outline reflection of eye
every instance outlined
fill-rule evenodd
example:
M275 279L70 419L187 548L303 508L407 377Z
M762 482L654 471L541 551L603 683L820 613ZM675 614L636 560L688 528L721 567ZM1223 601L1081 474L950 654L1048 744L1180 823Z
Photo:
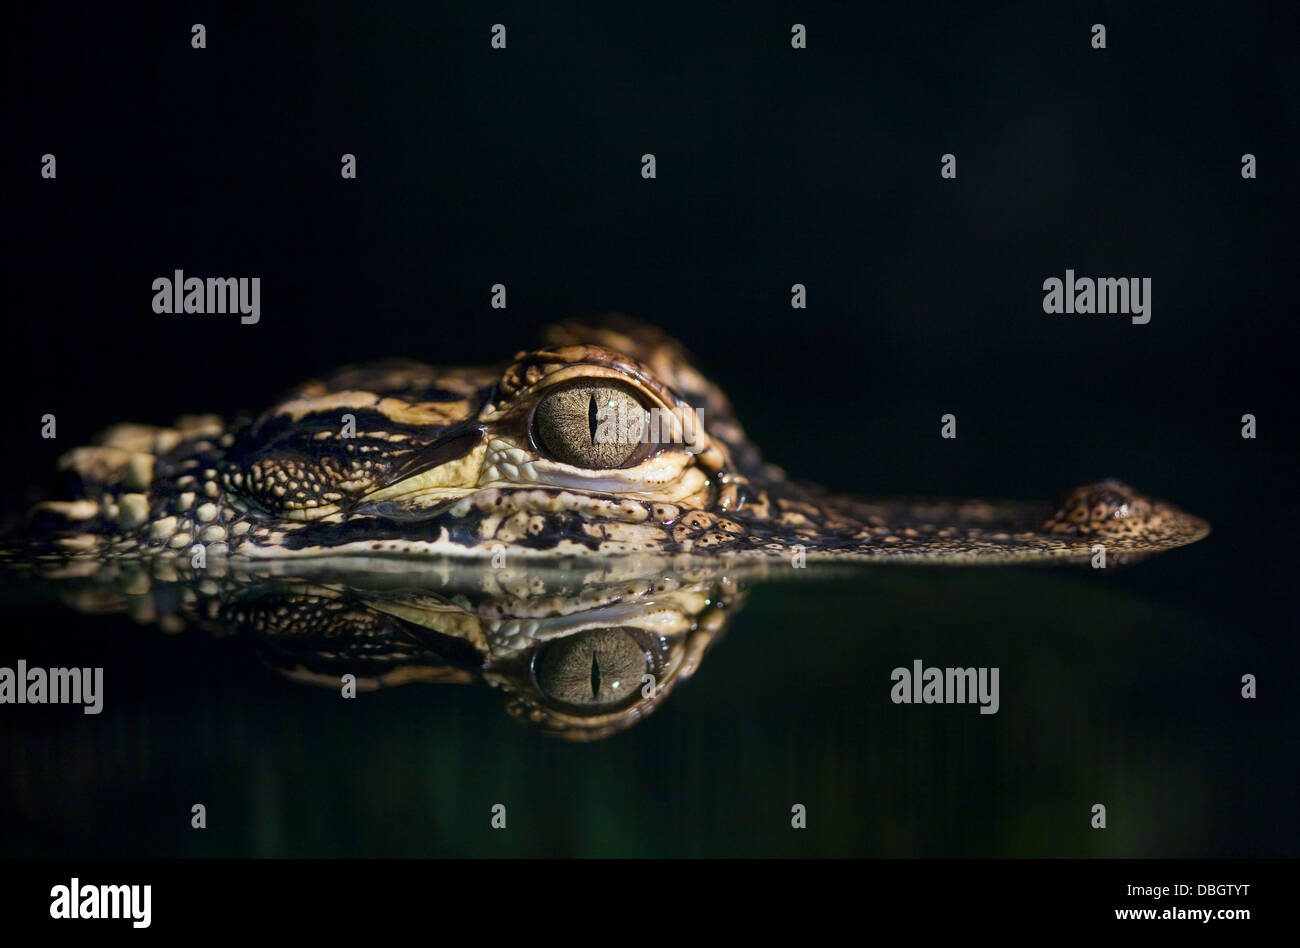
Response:
M637 455L644 439L646 410L630 389L616 382L595 380L561 386L546 394L535 408L532 423L535 443L555 460L583 468L610 469L625 467Z
M594 709L622 704L641 692L642 678L649 668L644 648L625 628L606 628L578 634L549 644L540 651L534 666L534 675L538 685L549 698L572 705Z

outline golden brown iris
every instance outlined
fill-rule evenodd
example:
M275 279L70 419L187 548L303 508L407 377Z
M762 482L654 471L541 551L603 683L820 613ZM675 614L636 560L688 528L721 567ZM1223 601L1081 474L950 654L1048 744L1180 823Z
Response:
M555 461L590 469L616 469L625 467L642 459L647 451L647 410L634 390L624 384L604 379L574 381L558 386L544 395L535 407L532 420L533 437L537 446Z

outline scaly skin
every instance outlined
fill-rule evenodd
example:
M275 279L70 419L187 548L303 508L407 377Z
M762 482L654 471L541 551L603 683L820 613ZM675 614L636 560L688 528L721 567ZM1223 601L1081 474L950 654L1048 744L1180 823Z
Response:
M549 329L544 348L519 353L504 369L436 369L407 360L347 368L301 386L253 420L228 424L214 417L185 418L169 429L122 424L61 460L78 482L75 498L41 505L28 541L30 554L47 559L191 559L200 545L206 558L253 563L327 557L357 566L389 557L503 558L507 561L606 557L623 554L958 564L1087 562L1101 544L1110 562L1121 563L1199 540L1210 530L1205 522L1112 480L1077 488L1055 504L850 499L795 483L763 461L740 427L725 396L694 369L677 343L650 327L619 318L599 327L570 323ZM585 395L591 385L606 397L610 386L679 425L688 436L642 445L622 467L595 468L561 460L546 440L582 438L582 415L559 413L559 435L539 434L537 405L569 387ZM593 413L590 440L600 440Z

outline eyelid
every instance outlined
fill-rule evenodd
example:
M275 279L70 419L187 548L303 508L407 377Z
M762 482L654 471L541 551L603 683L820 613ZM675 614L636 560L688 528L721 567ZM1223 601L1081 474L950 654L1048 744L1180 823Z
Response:
M673 405L665 400L649 385L636 375L606 366L592 363L575 363L556 370L535 383L524 400L538 400L554 388L576 380L587 382L593 385L606 384L625 386L646 407L657 407L664 411L674 411Z

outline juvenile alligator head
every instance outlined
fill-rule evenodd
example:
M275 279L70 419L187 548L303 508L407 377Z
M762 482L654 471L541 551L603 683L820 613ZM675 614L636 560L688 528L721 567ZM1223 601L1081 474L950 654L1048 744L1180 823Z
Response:
M328 557L355 564L391 557L542 558L653 554L951 563L1088 561L1099 543L1116 563L1193 542L1209 532L1205 522L1112 480L1076 489L1055 503L963 501L860 501L797 484L759 458L720 390L695 371L676 342L643 324L617 320L597 328L571 323L550 329L543 348L518 353L504 368L438 369L407 360L347 368L301 386L256 418L228 424L215 417L183 417L172 429L120 424L60 461L74 479L74 498L40 505L30 542L35 551L67 558L235 558L252 562Z

